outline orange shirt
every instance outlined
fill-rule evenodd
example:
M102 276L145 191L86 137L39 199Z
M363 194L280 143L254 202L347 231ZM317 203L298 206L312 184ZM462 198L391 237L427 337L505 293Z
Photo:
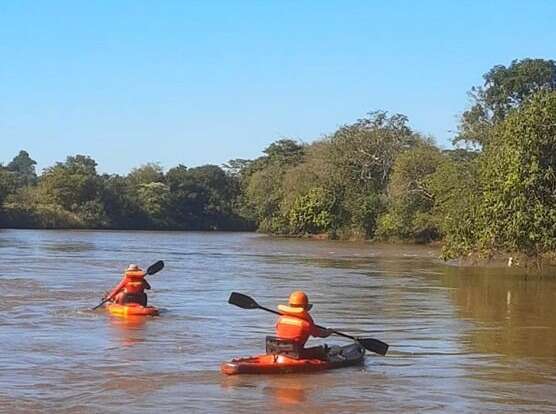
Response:
M308 312L301 313L291 314L285 313L278 318L276 325L276 336L281 339L288 339L297 342L300 346L304 346L310 336L319 337L323 337L321 329L316 326L312 318Z

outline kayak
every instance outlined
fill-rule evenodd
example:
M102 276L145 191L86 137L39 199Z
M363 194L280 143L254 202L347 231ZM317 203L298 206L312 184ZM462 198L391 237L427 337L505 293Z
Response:
M119 316L155 316L160 314L158 308L151 306L147 306L145 307L139 304L133 303L129 303L124 305L113 303L109 303L106 307L110 313Z
M354 343L346 346L333 346L329 348L328 355L326 360L316 359L297 359L283 355L266 354L250 357L234 359L221 365L221 372L228 375L247 374L280 374L293 373L312 372L351 366L361 364L364 359L365 349L358 344Z

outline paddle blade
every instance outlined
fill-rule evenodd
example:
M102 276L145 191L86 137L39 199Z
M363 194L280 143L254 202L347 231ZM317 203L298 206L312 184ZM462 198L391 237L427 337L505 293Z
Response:
M379 340L371 338L357 338L357 342L363 346L363 347L369 351L385 356L388 350L389 345Z
M152 275L158 272L163 269L164 265L164 263L161 259L160 261L158 261L149 267L146 272L147 275Z
M229 298L228 303L239 307L245 309L255 309L260 307L255 300L248 296L237 292L232 292Z

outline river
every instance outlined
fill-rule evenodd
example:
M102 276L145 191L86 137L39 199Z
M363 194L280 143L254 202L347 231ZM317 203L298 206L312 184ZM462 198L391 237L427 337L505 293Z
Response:
M556 412L556 276L527 274L522 269L460 268L442 264L435 249L421 246L385 246L361 243L280 239L249 233L0 230L0 412L113 413L195 412L204 413L300 412L307 413L401 413L428 412L449 413ZM264 336L273 332L274 316L258 310L243 310L226 303L231 290L247 293L263 305L273 308L297 288L309 292L316 322L348 333L375 337L391 344L387 357L368 354L364 366L306 375L227 377L219 373L219 364L227 359L264 352ZM164 270L150 278L149 302L164 310L160 317L128 321L109 315L105 310L90 311L105 291L117 283L126 264L137 263L145 267L161 258L167 263ZM347 343L343 339L330 337L328 343Z

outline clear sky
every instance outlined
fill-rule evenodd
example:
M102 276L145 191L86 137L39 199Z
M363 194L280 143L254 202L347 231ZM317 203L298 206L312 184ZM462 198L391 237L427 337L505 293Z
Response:
M412 128L435 137L441 145L448 147L459 115L469 103L466 91L481 82L481 75L495 64L509 64L512 59L525 57L556 58L556 1L329 1L323 0L261 1L111 0L25 1L0 1L0 162L7 162L21 149L27 149L42 168L75 153L88 154L98 161L100 172L126 173L131 168L150 161L160 162L166 169L181 163L191 167L207 163L221 164L232 158L256 158L269 143L284 136L310 142L378 108L408 115Z

